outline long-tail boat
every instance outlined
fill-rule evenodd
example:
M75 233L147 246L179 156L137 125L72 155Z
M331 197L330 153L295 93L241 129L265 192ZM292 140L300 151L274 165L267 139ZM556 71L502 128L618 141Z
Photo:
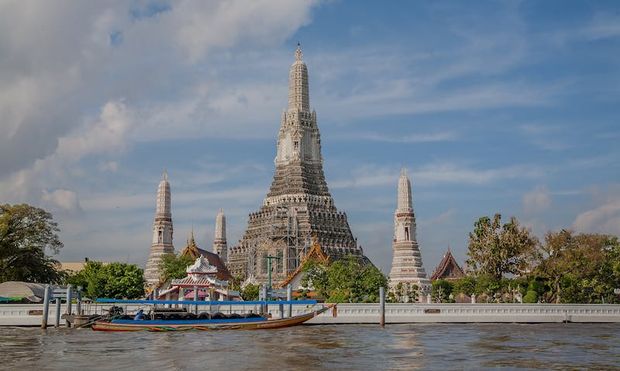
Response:
M93 323L91 328L95 331L148 331L155 332L201 330L205 331L220 330L249 330L282 328L300 325L309 320L332 308L335 304L328 304L304 314L288 317L273 319L269 315L250 312L243 314L232 313L228 314L207 312L196 314L183 311L161 309L157 311L152 311L142 319L132 319L131 317L111 314L106 318ZM116 304L126 304L153 305L154 309L158 305L179 305L195 308L198 313L197 306L247 305L260 306L265 308L269 305L279 305L281 310L284 305L317 305L316 300L270 301L198 302L192 301L140 300L128 300L98 299L97 303Z

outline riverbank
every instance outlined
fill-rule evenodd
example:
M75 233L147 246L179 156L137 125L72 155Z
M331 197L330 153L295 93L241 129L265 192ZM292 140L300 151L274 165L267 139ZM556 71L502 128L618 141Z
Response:
M385 304L385 324L412 323L560 323L565 322L588 323L620 323L620 305L574 304ZM365 304L344 304L338 304L336 311L329 311L311 320L306 324L378 324L380 319L380 305L375 303ZM0 326L40 326L43 306L39 304L21 304L16 305L0 305ZM225 313L252 310L257 311L257 308L227 305L212 309ZM84 305L85 314L101 313L106 306L94 306ZM268 311L276 318L280 318L279 306L270 306ZM49 310L48 324L54 324L55 310ZM141 307L136 305L123 306L130 313ZM293 308L293 316L305 312L305 308ZM61 308L61 314L66 311L64 304ZM283 308L286 316L287 308ZM62 320L61 325L66 321Z

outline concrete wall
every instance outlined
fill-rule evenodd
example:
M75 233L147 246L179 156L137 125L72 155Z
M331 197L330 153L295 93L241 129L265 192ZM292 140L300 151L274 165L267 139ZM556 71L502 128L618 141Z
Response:
M572 322L620 322L620 305L554 304L386 304L386 323L473 323L492 322L515 323ZM335 316L333 311L328 311L308 322L310 324L347 324L361 323L379 324L379 304L338 304ZM41 315L42 305L7 305L0 305L0 326L37 326L41 324ZM258 312L258 306L232 306L227 305L212 309L224 313L235 312L239 313L251 311ZM84 304L83 308L86 314L101 313L104 306L96 306ZM54 325L55 306L52 302L50 306L48 325ZM275 319L280 317L279 306L271 304L269 311ZM304 306L293 306L293 315L306 313L309 309ZM127 313L132 313L140 307L136 305L123 306ZM209 306L200 306L199 311L207 311ZM61 305L61 313L65 313L65 306ZM285 314L288 308L285 304L284 308Z
M565 321L576 322L620 322L620 305L591 305L569 304L564 305L548 304L386 304L385 320L387 324L394 323L466 323L489 322L524 323L561 322ZM380 314L378 304L339 304L335 318L330 311L308 322L312 324L371 323L378 323Z

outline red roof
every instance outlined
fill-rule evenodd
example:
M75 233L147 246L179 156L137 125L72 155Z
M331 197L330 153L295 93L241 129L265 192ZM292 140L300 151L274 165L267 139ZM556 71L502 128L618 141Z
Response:
M435 270L430 280L445 279L457 279L465 276L465 274L461 267L458 264L452 254L450 248L444 255L441 261Z
M228 270L225 264L221 259L220 256L212 252L198 248L193 239L192 239L185 248L181 251L180 256L189 256L195 259L201 255L207 259L210 265L216 266L218 271L216 277L220 280L230 281L233 277Z

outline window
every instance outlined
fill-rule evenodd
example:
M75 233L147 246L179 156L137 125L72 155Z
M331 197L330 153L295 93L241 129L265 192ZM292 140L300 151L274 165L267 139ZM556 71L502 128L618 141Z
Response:
M408 241L410 240L409 233L409 227L405 227L405 240Z
M164 231L160 230L158 232L158 243L162 243L163 236L163 232Z
M294 141L294 149L297 150L299 149L299 143L298 141Z

